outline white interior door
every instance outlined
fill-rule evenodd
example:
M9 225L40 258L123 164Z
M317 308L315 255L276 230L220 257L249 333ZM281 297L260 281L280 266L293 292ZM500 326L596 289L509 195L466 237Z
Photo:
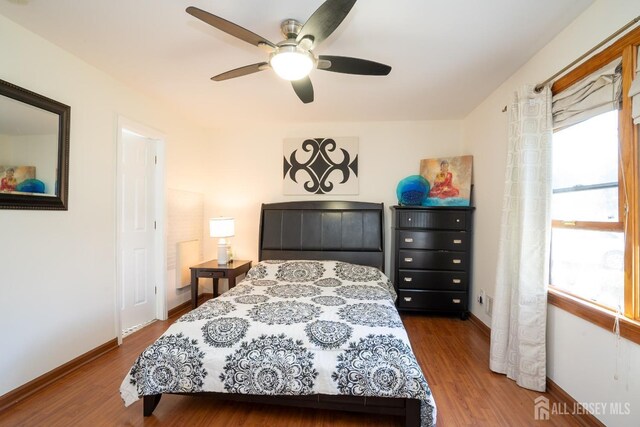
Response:
M121 326L123 330L146 323L156 318L156 308L155 247L156 243L155 216L155 200L154 189L156 149L155 142L148 138L122 130L121 148L118 155L120 188L118 205L119 209L120 270L121 296Z

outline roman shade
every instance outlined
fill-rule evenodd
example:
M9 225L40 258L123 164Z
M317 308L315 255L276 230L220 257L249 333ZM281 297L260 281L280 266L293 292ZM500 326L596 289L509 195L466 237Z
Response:
M640 59L636 65L636 73L628 94L631 99L632 97L632 116L635 125L640 124ZM638 50L640 58L640 46Z
M617 59L553 97L552 104L553 128L556 130L570 126L593 117L619 108L621 96L621 59Z

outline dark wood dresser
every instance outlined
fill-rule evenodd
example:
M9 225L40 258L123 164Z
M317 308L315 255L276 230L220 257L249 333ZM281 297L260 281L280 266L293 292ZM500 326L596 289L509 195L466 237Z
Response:
M458 313L462 319L467 319L472 260L471 255L472 219L473 207L416 207L392 206L392 237L391 278L398 295L398 310L419 311L438 313Z

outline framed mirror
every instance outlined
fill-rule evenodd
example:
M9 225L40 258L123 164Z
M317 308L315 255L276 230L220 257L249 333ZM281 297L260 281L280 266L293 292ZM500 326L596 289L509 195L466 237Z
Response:
M0 209L67 210L68 192L70 113L70 107L0 79Z

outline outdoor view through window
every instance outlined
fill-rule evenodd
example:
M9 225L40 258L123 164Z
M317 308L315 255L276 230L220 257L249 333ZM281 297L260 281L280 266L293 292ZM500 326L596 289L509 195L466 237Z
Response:
M594 117L554 133L553 138L552 216L553 220L551 247L550 283L557 288L616 310L624 306L624 237L620 205L625 206L619 199L619 178L618 110L614 110Z

